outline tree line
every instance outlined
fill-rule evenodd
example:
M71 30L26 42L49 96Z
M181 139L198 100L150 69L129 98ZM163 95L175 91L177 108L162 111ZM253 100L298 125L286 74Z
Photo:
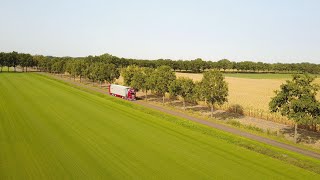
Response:
M199 100L204 101L211 107L211 118L213 115L213 110L215 105L221 105L227 102L228 90L228 86L225 80L223 75L220 71L216 70L211 70L204 72L204 75L201 81L195 83L191 78L182 77L176 78L175 74L172 70L170 66L163 65L155 69L146 67L140 67L133 65L123 69L122 70L121 74L124 80L124 84L130 86L139 91L143 91L145 94L145 101L147 98L148 90L162 96L162 100L164 105L165 98L165 94L168 93L172 97L182 97L183 107L185 110L185 102L195 102Z
M103 54L99 56L75 57L58 57L35 55L13 52L8 53L0 52L0 65L1 71L4 66L9 67L13 67L20 66L27 69L29 67L39 67L41 70L49 72L59 72L65 70L66 66L65 65L68 60L83 60L87 62L104 62L109 64L113 64L118 68L122 68L131 65L135 65L141 67L156 68L162 66L169 66L175 71L192 72L196 73L205 71L211 69L215 69L226 72L244 72L287 73L303 73L320 74L320 64L306 63L273 63L275 64L268 63L247 61L237 62L231 61L227 59L223 59L215 62L213 61L205 61L200 58L193 60L173 60L167 59L147 60L135 59L121 58L107 54Z
M71 77L75 78L80 77L80 83L82 78L90 79L93 82L100 82L100 86L104 82L112 83L122 75L124 80L124 84L145 92L145 99L147 100L148 91L151 91L162 96L163 104L165 100L165 94L167 93L172 97L182 97L183 105L185 109L185 102L205 101L211 108L211 116L215 105L221 105L227 101L228 91L228 86L221 72L230 69L229 65L234 63L227 60L223 60L216 62L208 62L197 59L193 61L183 61L161 60L152 61L146 60L137 60L120 58L107 54L97 56L79 57L75 58L69 57L50 57L13 52L7 53L0 53L0 69L13 67L15 71L17 66L21 67L23 71L28 71L29 67L46 72L60 74L68 73ZM320 124L320 102L315 98L320 86L313 83L315 77L306 75L294 75L292 80L287 82L281 86L279 91L276 91L276 95L269 104L271 112L279 112L283 115L296 122L296 127L299 125L312 130L316 131ZM198 72L206 70L201 81L195 83L192 79L186 78L176 78L174 71L171 70L178 67L169 63L179 63L183 64L186 63L194 63L190 69L193 68L192 72ZM310 66L316 69L319 65L307 63L304 68L306 72L316 72ZM204 62L214 64L224 64L216 68L203 68ZM249 67L252 62L244 61L235 64L245 64ZM300 63L293 66L302 68L304 63ZM189 70L189 68L182 68L178 70ZM299 72L304 72L304 70L299 70Z

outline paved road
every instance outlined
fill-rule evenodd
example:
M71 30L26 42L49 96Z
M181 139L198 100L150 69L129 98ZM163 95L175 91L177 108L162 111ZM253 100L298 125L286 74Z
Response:
M320 159L320 154L315 152L304 149L294 146L276 141L271 139L256 135L236 129L232 127L221 124L216 123L207 121L202 119L187 115L187 114L167 109L163 107L158 106L147 103L144 101L135 101L132 103L136 103L144 106L147 107L158 110L165 113L180 117L199 123L206 125L210 127L214 128L237 135L244 137L264 143L295 152L311 157L315 158ZM103 90L99 88L88 85L85 85L78 82L75 82L67 78L63 78L56 76L50 75L50 76L70 83L73 84L93 90L98 92L106 94L106 90Z

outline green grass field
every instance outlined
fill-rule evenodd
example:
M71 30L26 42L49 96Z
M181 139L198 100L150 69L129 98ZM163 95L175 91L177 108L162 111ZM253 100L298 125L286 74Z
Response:
M29 73L0 73L0 179L117 179L161 179L165 178L178 179L299 179L319 179L320 175L307 170L247 149L228 141L228 138L243 143L251 141L171 116L164 115L158 112L108 96L83 91L41 75ZM277 150L284 158L292 155L308 161L312 161L318 168L319 161L282 150ZM264 148L263 144L257 147ZM252 140L252 145L256 145ZM205 129L206 133L201 132Z

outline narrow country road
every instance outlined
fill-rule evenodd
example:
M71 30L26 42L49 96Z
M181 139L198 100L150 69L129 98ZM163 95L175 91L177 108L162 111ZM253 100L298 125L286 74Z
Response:
M232 127L221 124L216 123L207 121L202 119L191 116L184 113L179 112L167 109L163 107L158 106L147 103L144 101L133 101L132 103L140 104L140 105L160 111L168 114L180 117L214 128L227 132L244 137L250 139L277 147L288 150L305 155L311 157L315 158L320 159L320 154L315 152L304 149L291 145L280 142L267 138L236 129ZM87 85L77 82L71 80L67 78L64 78L45 73L40 73L57 79L59 79L69 83L79 86L92 90L105 94L107 94L107 91L100 88Z

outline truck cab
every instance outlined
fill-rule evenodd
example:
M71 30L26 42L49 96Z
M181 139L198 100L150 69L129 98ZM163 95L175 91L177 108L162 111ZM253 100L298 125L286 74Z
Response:
M134 89L130 88L128 91L127 98L129 100L136 100L136 93Z

